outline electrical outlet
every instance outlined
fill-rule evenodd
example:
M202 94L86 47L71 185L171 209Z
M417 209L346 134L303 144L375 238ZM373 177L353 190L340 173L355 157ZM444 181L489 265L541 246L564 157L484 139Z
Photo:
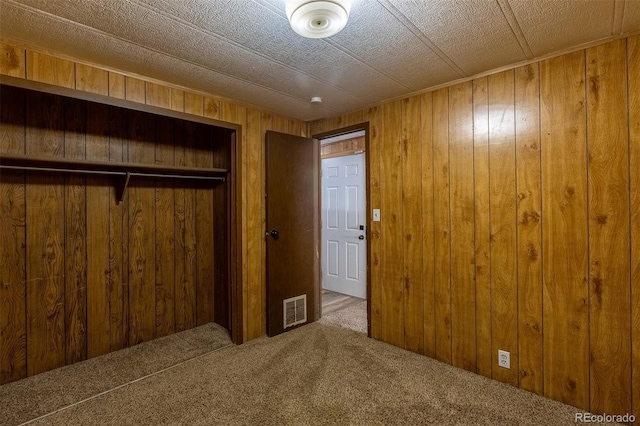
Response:
M505 351L501 350L498 350L498 365L503 368L510 369L510 352Z

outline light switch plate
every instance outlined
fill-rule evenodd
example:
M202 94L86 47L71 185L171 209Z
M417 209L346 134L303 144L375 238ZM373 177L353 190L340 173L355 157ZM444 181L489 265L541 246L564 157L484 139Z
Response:
M380 220L380 209L373 209L373 221L375 222L379 222Z

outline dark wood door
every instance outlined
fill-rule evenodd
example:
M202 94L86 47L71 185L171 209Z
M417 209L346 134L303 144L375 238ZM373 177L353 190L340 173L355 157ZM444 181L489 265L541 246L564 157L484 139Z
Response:
M320 275L319 260L319 146L318 140L268 131L266 137L266 191L267 267L267 332L269 336L277 335L298 325L314 321L316 317ZM302 310L306 308L306 321ZM306 295L306 307L302 300Z

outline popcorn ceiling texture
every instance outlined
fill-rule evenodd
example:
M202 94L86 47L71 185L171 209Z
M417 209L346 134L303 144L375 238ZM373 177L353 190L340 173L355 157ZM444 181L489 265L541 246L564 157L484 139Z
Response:
M0 0L0 36L27 43L73 57L79 61L133 73L250 104L303 120L315 120L358 110L382 101L583 44L640 29L640 1L603 0L596 2L561 0L539 2L528 0L429 0L353 0L349 22L343 31L331 38L319 40L301 38L290 29L284 10L284 0L114 0L92 1ZM311 96L323 96L323 105L310 105Z

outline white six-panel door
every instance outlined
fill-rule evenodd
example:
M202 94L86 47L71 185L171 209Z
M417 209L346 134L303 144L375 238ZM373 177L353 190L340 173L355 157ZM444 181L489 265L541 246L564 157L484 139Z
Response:
M350 155L322 160L322 285L324 289L362 298L366 298L366 226L365 169L364 154Z

